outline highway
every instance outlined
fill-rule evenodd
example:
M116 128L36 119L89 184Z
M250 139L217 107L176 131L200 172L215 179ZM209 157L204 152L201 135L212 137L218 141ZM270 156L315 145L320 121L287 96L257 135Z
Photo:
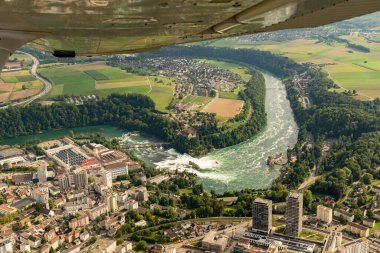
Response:
M0 109L5 109L9 107L10 106L14 106L27 105L39 98L40 98L48 93L52 88L52 83L37 73L37 71L39 64L39 60L31 54L23 52L20 52L32 58L33 62L33 64L30 70L30 74L34 76L37 79L41 81L44 85L44 86L41 92L31 97L21 101L12 103L10 105L2 107Z

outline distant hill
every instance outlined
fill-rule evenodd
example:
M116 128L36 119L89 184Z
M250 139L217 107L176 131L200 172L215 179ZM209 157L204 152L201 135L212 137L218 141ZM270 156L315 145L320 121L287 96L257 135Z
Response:
M359 29L368 30L379 27L380 25L380 12L375 12L377 13L374 13L359 17L344 21L333 24L335 26L339 28L348 29Z

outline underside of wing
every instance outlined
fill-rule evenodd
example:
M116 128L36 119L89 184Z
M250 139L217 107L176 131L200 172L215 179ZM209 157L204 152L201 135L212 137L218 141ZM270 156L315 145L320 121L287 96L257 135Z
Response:
M2 0L0 4L0 64L2 59L13 52L22 45L30 42L32 46L51 52L58 56L87 56L103 54L130 53L152 50L167 45L177 44L263 32L294 28L313 27L362 15L380 10L380 0L374 0L239 0L100 0Z

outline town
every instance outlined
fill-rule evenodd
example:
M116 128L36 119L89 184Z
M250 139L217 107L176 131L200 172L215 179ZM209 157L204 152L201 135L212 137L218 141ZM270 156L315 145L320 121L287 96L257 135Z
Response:
M181 99L188 95L194 95L210 97L215 97L217 91L232 91L240 84L244 82L240 75L233 73L230 71L219 67L213 66L202 60L196 60L184 58L164 57L142 59L131 57L126 57L125 60L127 66L135 69L141 69L146 68L154 71L161 75L171 77L176 79L176 86L175 91L177 96Z
M219 204L222 209L233 207L238 198L220 198L213 200L195 182L195 176L185 172L144 169L143 165L118 148L113 149L87 140L66 138L38 143L32 150L9 146L0 146L1 181L0 186L0 216L1 227L0 252L62 252L66 253L85 252L126 252L143 251L156 253L195 252L230 252L239 253L284 252L339 252L343 253L356 252L380 252L380 229L374 229L376 220L380 220L380 210L367 206L373 214L374 219L364 218L361 223L355 222L355 216L349 209L335 208L325 198L324 205L318 205L316 214L304 212L304 200L302 192L289 192L285 202L276 203L270 200L259 197L252 202L252 217L222 217L223 210L217 215L202 215L202 208L195 211L191 207L194 195L216 202L214 214ZM375 200L380 198L380 185L370 188ZM357 185L355 192L362 189Z

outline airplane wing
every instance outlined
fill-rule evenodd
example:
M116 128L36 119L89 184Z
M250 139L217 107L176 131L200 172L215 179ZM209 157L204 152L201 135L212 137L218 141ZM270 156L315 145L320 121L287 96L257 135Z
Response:
M378 11L380 10L380 0L27 0L0 0L0 70L10 54L29 41L31 46L50 52L59 57L88 56L103 54L132 53L152 50L167 45L177 44L263 32L294 28L314 27Z

